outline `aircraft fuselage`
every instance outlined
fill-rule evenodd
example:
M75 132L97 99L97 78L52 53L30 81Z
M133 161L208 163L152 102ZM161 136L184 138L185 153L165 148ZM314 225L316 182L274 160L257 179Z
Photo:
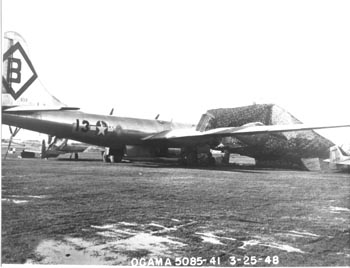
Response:
M139 145L144 144L143 139L153 134L172 129L183 128L191 128L191 125L187 124L175 123L167 121L144 119L130 118L102 115L90 114L79 111L35 111L37 112L18 114L3 113L2 118L4 124L6 124L47 134L71 139L95 145L116 148L126 144L131 145Z

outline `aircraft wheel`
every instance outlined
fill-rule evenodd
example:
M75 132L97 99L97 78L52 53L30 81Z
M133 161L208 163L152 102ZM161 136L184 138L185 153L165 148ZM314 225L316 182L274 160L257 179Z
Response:
M110 157L111 162L113 163L117 163L122 161L124 154L124 149L115 149L113 150L112 150Z
M121 155L115 155L113 156L114 160L114 163L117 163L122 161L123 156Z
M187 163L186 157L185 156L181 156L178 161L179 164L182 165L186 165Z
M197 153L195 152L191 152L187 154L187 158L186 161L187 165L192 166L197 164Z
M214 166L216 163L216 162L215 158L211 156L210 158L209 156L208 162L210 166Z
M74 155L74 159L77 160L78 160L79 156L78 157L78 153L75 153Z

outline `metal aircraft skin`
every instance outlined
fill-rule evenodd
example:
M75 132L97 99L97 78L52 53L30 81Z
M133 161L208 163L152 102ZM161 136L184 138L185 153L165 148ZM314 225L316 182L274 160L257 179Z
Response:
M344 170L350 171L350 155L347 153L340 147L336 145L330 148L330 154L329 159L324 160L325 162L329 162L329 165L331 169Z
M120 117L109 115L102 115L85 113L74 107L68 107L50 94L41 84L34 68L24 48L25 43L22 37L14 32L7 32L4 36L9 48L4 54L3 59L4 73L2 81L2 123L8 125L48 134L56 137L70 139L98 146L106 147L103 159L107 161L118 162L122 160L125 152L126 145L135 145L144 147L162 154L169 148L182 148L181 157L184 163L191 164L196 163L198 153L207 154L207 162L212 164L214 160L209 150L220 144L222 138L239 135L251 135L263 133L272 133L338 127L349 127L350 124L344 125L313 126L300 124L290 125L277 125L267 126L260 123L252 123L239 127L225 127L205 130L209 119L210 115L204 114L197 125L191 125L159 120Z
M41 158L57 157L58 156L62 154L67 154L67 153L71 154L71 158L74 153L74 158L78 160L78 153L81 153L87 150L91 146L87 144L78 142L74 142L74 141L63 138L53 137L49 136L49 141L47 147L45 140L43 140L42 145L42 149Z
M79 158L78 157L78 153L81 153L95 146L92 146L84 143L76 142L66 139L60 139L56 137L51 141L47 143L44 138L42 141L36 140L15 140L9 141L5 141L7 148L4 159L7 155L9 153L13 154L19 150L23 153L27 153L39 156L42 158L46 158L57 157L62 154L71 154L71 158L74 154L75 159Z

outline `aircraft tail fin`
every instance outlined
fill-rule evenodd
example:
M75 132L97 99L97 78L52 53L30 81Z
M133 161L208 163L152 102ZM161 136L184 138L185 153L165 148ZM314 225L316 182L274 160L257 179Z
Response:
M330 149L330 157L329 161L330 163L335 164L340 163L346 160L350 159L350 155L347 154L341 147L337 146L332 146Z
M40 81L32 63L28 55L28 51L26 43L22 37L17 32L6 32L4 35L4 43L3 47L5 52L3 56L3 66L2 89L2 106L4 110L11 109L15 112L19 107L21 111L29 110L62 109L67 109L68 107L48 92Z

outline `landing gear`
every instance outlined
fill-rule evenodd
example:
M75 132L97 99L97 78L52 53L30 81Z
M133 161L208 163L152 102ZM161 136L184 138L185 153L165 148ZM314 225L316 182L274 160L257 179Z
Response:
M168 154L168 147L166 146L159 146L161 147L156 147L154 150L154 152L155 156L160 157L166 157Z
M116 163L121 162L124 156L125 152L125 147L121 147L123 148L114 149L110 148L106 148L106 149L102 154L102 158L103 162L112 163Z
M214 166L215 164L215 159L212 155L209 147L208 149L203 151L203 148L183 148L181 154L180 162L182 165L191 166Z
M190 148L183 148L181 152L180 159L180 164L188 166L193 166L197 164L197 153L196 149Z
M208 163L210 166L214 166L216 164L216 160L215 159L212 155L213 154L209 153L210 155L208 157Z
M197 152L196 151L192 151L188 153L186 157L186 164L189 165L189 166L198 164L199 161Z
M112 151L112 152L110 156L110 162L113 163L117 163L122 161L124 154L124 150L122 149L115 149L110 151Z
M103 151L102 154L102 158L103 162L107 163L110 162L109 156L108 155L106 151Z

